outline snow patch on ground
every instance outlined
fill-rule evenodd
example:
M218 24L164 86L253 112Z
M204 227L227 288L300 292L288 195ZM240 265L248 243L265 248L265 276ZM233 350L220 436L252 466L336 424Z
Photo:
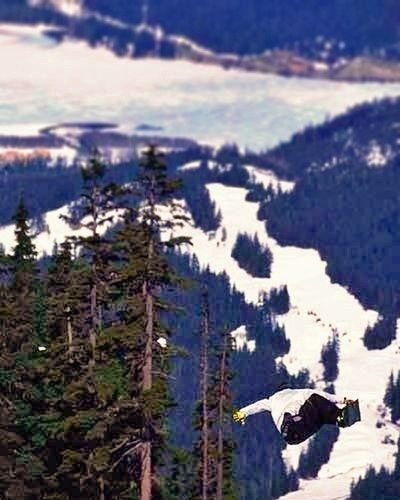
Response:
M381 146L373 140L370 145L370 149L367 155L366 160L368 166L375 167L384 167L388 162L392 155L392 151L383 151Z
M274 191L278 191L278 189L284 192L289 192L294 189L295 183L291 181L287 181L279 179L272 171L263 169L250 165L244 165L245 168L249 174L250 178L253 182L260 183L267 189L270 185Z
M68 204L58 209L46 213L44 219L46 230L42 232L35 237L34 242L37 251L40 256L47 255L51 255L55 243L60 244L69 236L87 236L90 234L88 229L84 228L77 229L73 229L60 217L68 215ZM0 226L0 242L5 248L6 252L11 252L16 243L14 233L15 225ZM100 232L103 233L112 226L112 221L103 225ZM117 222L118 218L118 212L113 212L114 219L113 223ZM86 223L85 219L81 222Z
M83 11L82 0L28 0L29 5L33 6L33 7L45 5L51 5L52 7L69 16L80 16Z
M178 171L185 171L194 170L200 168L201 164L201 162L199 161L192 161L180 166L178 169Z
M250 353L254 351L256 347L256 343L255 340L248 340L247 335L247 329L245 325L242 325L230 333L231 336L234 340L234 348L239 351L246 350L250 352Z

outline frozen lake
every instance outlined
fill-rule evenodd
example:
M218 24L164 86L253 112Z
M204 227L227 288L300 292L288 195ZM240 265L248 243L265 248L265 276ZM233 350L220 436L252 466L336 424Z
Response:
M104 121L117 123L126 131L133 132L137 126L144 123L161 127L165 135L189 137L208 144L220 144L224 142L237 142L240 146L258 150L273 146L309 124L322 122L326 117L335 115L360 102L386 96L400 95L400 84L351 84L290 78L243 72L181 61L137 60L117 57L105 49L93 49L81 42L67 41L58 46L43 35L42 28L19 27L0 24L0 133L26 133L44 126L69 121Z

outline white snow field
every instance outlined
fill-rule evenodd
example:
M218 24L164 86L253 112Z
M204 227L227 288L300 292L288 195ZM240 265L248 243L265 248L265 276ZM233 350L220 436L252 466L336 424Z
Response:
M189 137L208 144L217 145L226 142L236 142L243 148L247 147L258 150L275 145L311 123L320 123L328 116L338 115L352 105L379 97L400 95L400 84L357 84L289 78L223 69L218 67L179 61L119 58L105 48L91 48L83 42L67 41L58 45L44 35L46 26L30 27L0 23L0 129L3 133L32 130L40 130L44 124L51 125L63 122L103 121L116 123L127 131L134 132L136 126L142 123L163 127L163 134Z
M34 243L39 256L47 255L51 255L55 244L61 244L68 236L82 236L84 237L90 235L89 230L83 227L78 229L72 229L60 216L68 216L68 204L55 210L49 211L44 216L45 230L35 236ZM11 252L16 243L14 232L15 225L0 226L0 243L4 246L6 253ZM100 233L103 233L118 221L118 211L115 211L109 215L113 215L113 220L104 224L100 229ZM86 222L85 218L82 223Z
M195 252L202 266L208 265L213 272L227 272L234 286L245 294L246 299L256 303L261 291L287 284L292 306L289 313L278 318L279 322L285 326L287 336L291 342L290 352L281 359L291 373L296 373L302 368L308 368L318 387L323 389L322 368L320 361L321 349L336 331L340 341L339 375L335 385L337 394L360 399L362 421L347 429L342 429L338 440L335 444L328 463L322 467L316 480L300 480L300 490L281 497L286 499L329 500L348 497L351 482L364 475L370 464L378 469L383 465L392 470L394 464L399 428L389 422L389 415L383 415L383 398L391 371L397 372L400 365L400 338L396 339L389 347L381 351L369 351L363 346L362 338L366 327L376 322L378 316L375 311L363 309L358 300L343 287L333 283L326 274L326 264L315 250L281 246L273 239L269 237L262 222L258 221L256 215L258 204L245 201L246 190L212 183L208 187L211 197L222 212L222 225L215 234L204 234L201 230L187 226L182 232L191 236ZM274 255L270 279L253 278L240 268L231 256L232 247L239 232L258 235L261 242L268 244ZM301 451L307 447L306 443L301 445L287 447L283 454L287 465L296 469ZM245 348L247 340L243 326L231 333L242 340L239 348ZM264 181L276 185L277 179L266 171ZM227 236L224 242L222 227L226 230ZM383 427L375 427L378 420Z

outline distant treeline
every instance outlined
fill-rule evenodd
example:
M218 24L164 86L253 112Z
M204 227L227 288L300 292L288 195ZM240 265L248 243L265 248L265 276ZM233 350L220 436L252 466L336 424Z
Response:
M329 2L322 2L318 0L252 0L245 2L238 0L220 0L216 3L211 0L199 2L192 0L164 0L160 2L149 2L148 18L151 23L160 25L169 33L182 34L218 52L235 52L239 54L261 53L267 49L280 48L296 49L303 54L313 57L321 57L321 52L327 52L327 56L334 59L343 55L353 55L368 52L377 53L384 48L391 57L397 57L398 26L400 14L396 0L370 0L366 9L365 1L359 0L333 0ZM128 1L86 0L85 4L90 8L114 17L138 24L142 18L142 0Z

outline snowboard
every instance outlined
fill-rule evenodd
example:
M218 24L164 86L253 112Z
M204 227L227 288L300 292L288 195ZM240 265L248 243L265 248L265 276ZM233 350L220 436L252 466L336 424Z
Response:
M359 400L354 400L356 401L347 402L345 407L344 407L338 420L338 425L341 427L348 427L361 420L361 416L359 404Z

